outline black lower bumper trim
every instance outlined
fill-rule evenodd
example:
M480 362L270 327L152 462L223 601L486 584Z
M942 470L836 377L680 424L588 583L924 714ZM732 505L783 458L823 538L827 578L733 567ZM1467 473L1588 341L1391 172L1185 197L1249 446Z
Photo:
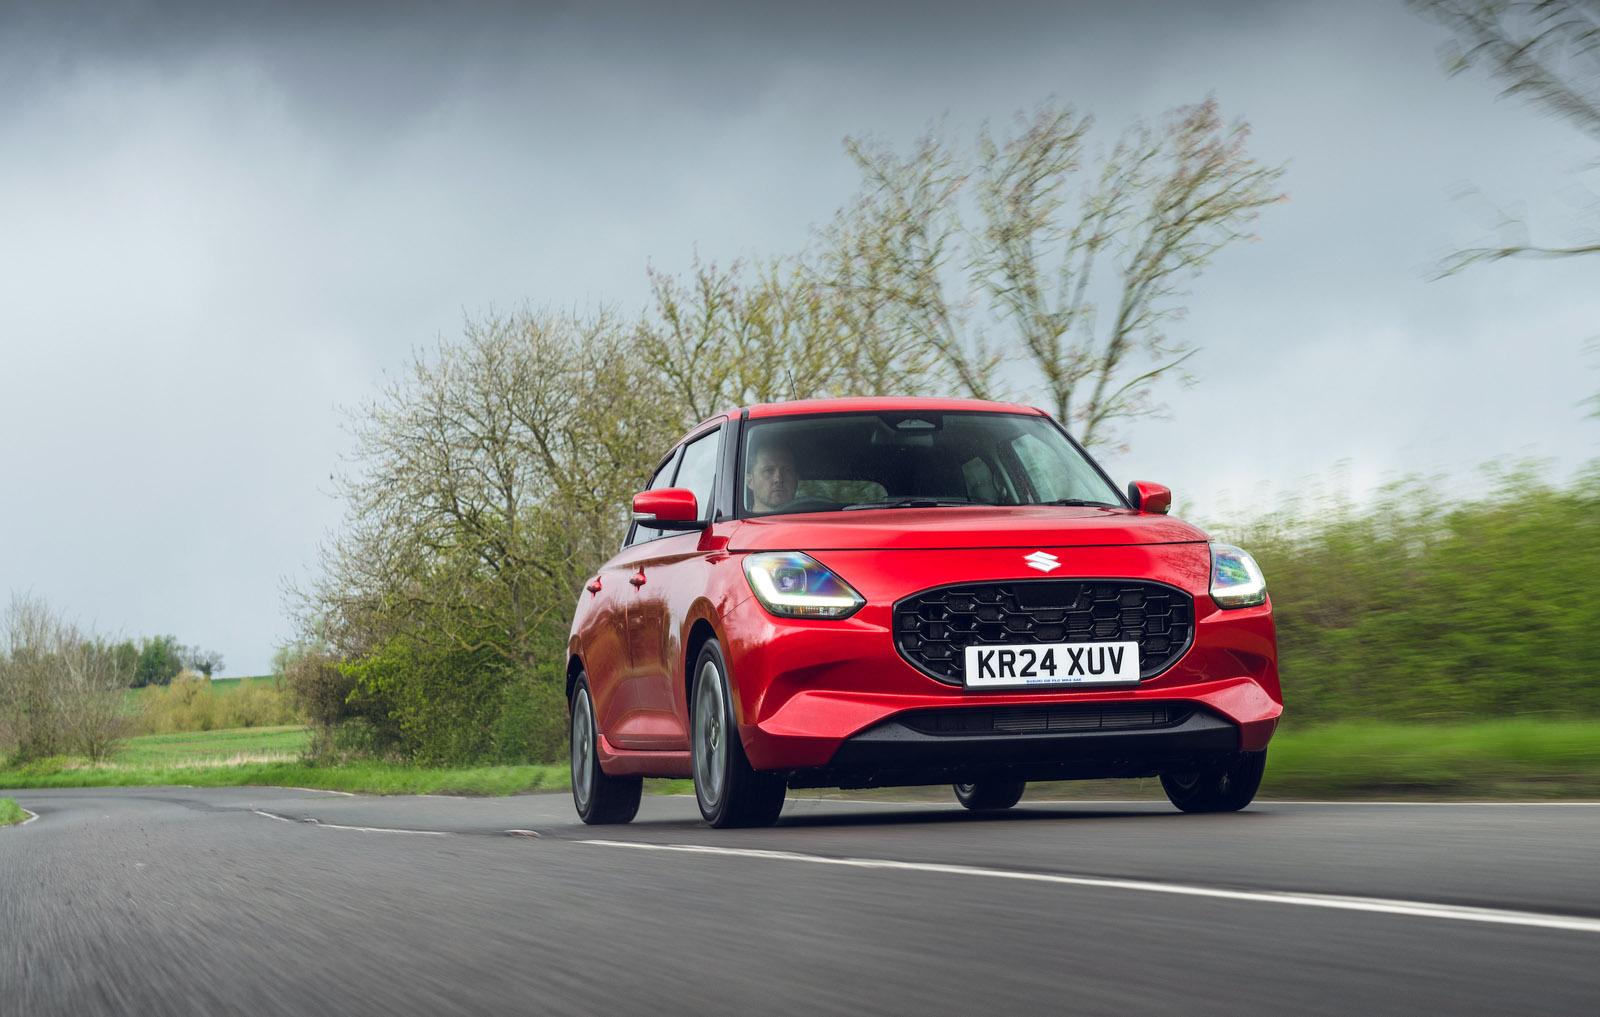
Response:
M789 785L796 788L817 787L860 788L970 782L989 778L1034 781L1156 776L1168 770L1191 769L1239 750L1239 729L1231 722L1207 710L1177 711L1171 724L1124 729L1109 728L1031 733L934 733L913 714L889 719L848 739L825 767L790 772Z

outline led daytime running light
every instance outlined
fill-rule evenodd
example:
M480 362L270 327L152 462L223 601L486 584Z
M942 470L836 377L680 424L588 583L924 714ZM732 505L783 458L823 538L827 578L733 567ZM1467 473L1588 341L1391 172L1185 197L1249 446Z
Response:
M745 559L744 570L753 592L765 608L773 614L786 617L841 618L852 613L866 602L843 580L809 556L794 552L752 554ZM799 573L798 588L781 588L777 576L784 572L788 581L782 585L793 587L794 573Z
M1267 594L1265 578L1259 566L1250 554L1235 546L1221 543L1210 544L1212 562L1210 594L1219 607L1226 609L1261 605L1265 602Z

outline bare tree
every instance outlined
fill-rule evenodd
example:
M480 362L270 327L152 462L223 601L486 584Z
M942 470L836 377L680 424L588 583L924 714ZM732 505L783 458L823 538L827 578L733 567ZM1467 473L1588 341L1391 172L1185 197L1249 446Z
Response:
M904 336L943 368L948 386L981 399L1002 395L1000 369L1019 346L1059 418L1076 426L1085 445L1110 441L1114 423L1157 411L1153 386L1164 377L1180 377L1194 347L1169 329L1184 314L1183 287L1225 247L1250 235L1246 230L1265 207L1284 199L1278 188L1283 169L1261 165L1247 153L1248 126L1224 123L1214 100L1174 110L1160 128L1135 124L1103 158L1094 159L1087 146L1093 119L1066 106L1048 105L1017 119L1015 134L999 138L985 127L971 159L934 133L923 137L905 158L886 146L850 139L846 145L864 172L863 193L827 231L828 264L845 302L892 334ZM968 228L961 217L963 194L975 190L975 227ZM975 306L985 299L991 316L982 320Z
M128 679L112 646L89 637L57 615L38 597L14 597L0 626L0 735L19 758L31 759L75 750L95 761L103 760L123 735L127 721L124 691Z
M182 647L181 658L183 666L202 675L209 680L216 673L222 671L224 664L224 658L218 651L206 650L198 646Z
M781 259L763 263L735 263L725 270L696 260L685 279L651 271L653 308L640 327L640 351L666 387L668 399L681 410L685 427L732 406L797 398L881 393L919 384L929 375L929 361L868 309L837 299L835 280L802 259Z
M1502 95L1520 99L1540 111L1570 124L1591 140L1600 142L1600 0L1407 0L1413 9L1447 27L1454 40L1445 53L1446 67L1453 75L1476 67L1504 84ZM1520 257L1555 258L1600 254L1600 238L1555 245L1533 242L1522 216L1497 209L1497 242L1457 252L1441 264L1440 275L1450 274L1475 263ZM1592 213L1600 204L1600 199L1591 192L1587 206Z

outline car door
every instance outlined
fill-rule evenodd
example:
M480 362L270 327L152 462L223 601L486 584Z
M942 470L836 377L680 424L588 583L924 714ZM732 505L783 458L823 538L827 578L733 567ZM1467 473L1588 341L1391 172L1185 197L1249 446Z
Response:
M649 558L649 543L662 536L662 532L633 523L620 551L599 572L595 631L585 651L599 730L612 744L622 747L647 747L651 740L651 711L642 700L631 645L629 623L638 586L629 581L638 578L640 562ZM675 448L657 469L646 489L654 490L671 486L680 450Z
M639 748L684 749L688 747L687 717L679 715L677 690L681 681L682 637L687 610L704 587L705 552L701 550L703 531L669 531L643 545L646 553L636 561L637 572L628 579L633 589L628 608L628 629L632 660L631 672L640 709L648 715L630 729L640 739L634 743ZM695 494L701 519L714 519L714 494L723 438L720 424L691 437L684 445L671 486L689 489Z

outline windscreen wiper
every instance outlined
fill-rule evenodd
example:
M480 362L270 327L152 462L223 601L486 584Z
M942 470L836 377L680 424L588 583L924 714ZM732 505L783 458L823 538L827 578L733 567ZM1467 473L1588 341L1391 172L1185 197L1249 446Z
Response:
M1120 507L1110 503L1100 501L1081 499L1065 498L1038 503L1042 505L1076 507Z
M879 501L844 505L841 511L887 508L919 508L973 505L969 500L955 499L919 498L904 498L902 499L887 499Z

